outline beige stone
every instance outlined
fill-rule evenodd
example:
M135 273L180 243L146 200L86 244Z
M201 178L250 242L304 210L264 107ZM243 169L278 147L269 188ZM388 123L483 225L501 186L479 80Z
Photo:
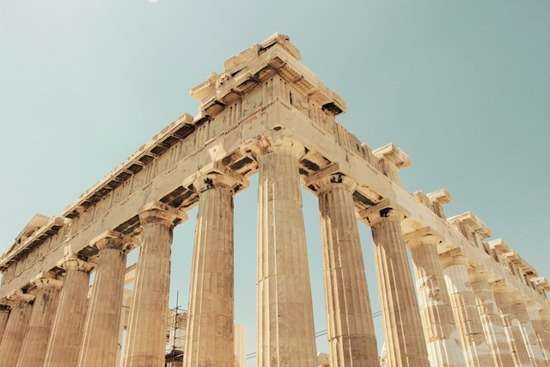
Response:
M29 322L32 311L32 305L28 299L18 297L18 298L12 301L11 302L11 310L4 332L2 340L0 344L0 366L16 366L23 344L23 343L29 327Z
M234 320L234 254L233 231L233 180L226 180L216 173L206 177L201 177L195 185L200 195L199 209L195 234L193 257L193 266L190 291L189 312L184 364L187 367L203 367L208 366L233 367L235 363Z
M444 276L448 291L454 316L459 332L462 344L466 365L470 367L484 366L492 366L492 356L488 346L481 322L481 318L477 308L473 291L470 285L469 272L469 267L463 255L459 252L449 252L441 255L440 258L442 262Z
M80 367L115 366L117 359L123 291L126 262L126 255L125 251L130 241L116 233L109 233L95 243L99 251L96 261L95 278L89 303L89 309L85 325L85 330L78 365Z
M59 299L59 295L62 282L50 276L46 276L38 279L34 284L35 288L34 292L35 296L33 307L29 323L29 328L24 340L20 356L18 360L17 367L29 367L42 366L45 360L48 343Z
M425 235L421 232L407 241L411 251L414 268L420 313L431 367L437 367L464 366L465 364L456 324L454 319L446 284L443 275L442 268L437 250L437 240L433 236Z
M416 272L424 327L422 329L402 237L423 230L439 253L461 253L461 266L446 268L453 315L467 350L468 365L490 365L504 344L486 284L469 284L469 269L482 269L490 283L503 283L517 297L510 307L505 297L497 313L506 320L504 333L514 346L515 366L525 354L532 365L550 354L550 325L549 308L550 283L538 271L502 240L487 241L492 231L470 212L445 220L443 205L451 199L445 189L426 195L411 195L401 183L399 170L412 164L408 156L392 143L373 150L337 121L338 115L346 111L346 103L302 63L299 52L287 36L276 34L224 62L224 69L191 90L199 105L197 115L181 115L56 216L35 215L0 258L0 300L31 291L37 275L63 273L60 264L70 255L86 260L95 255L94 241L105 232L115 231L143 242L133 304L129 331L122 331L128 367L163 365L163 326L169 282L171 226L153 217L171 213L173 219L202 201L194 185L198 176L213 172L246 179L260 171L258 262L258 366L316 366L311 299L299 181L315 192L314 177L333 168L354 187L346 215L335 214L335 221L349 217L349 207L354 206L364 218L384 206L401 214L400 221L384 218L374 231L379 281L384 308L388 364L426 366L426 344L421 332L425 329L432 365L445 360L444 351L448 352L448 318L434 314L440 308L425 304L438 299L433 293L442 288L427 274L436 268L426 263L433 255L433 249L415 254L423 272ZM81 287L75 291L75 278L62 291L50 339L51 366L75 366L74 355L79 353L83 313L86 308L87 275L79 274ZM336 307L327 314L329 322L353 318L349 312ZM85 351L105 347L97 338L111 346L106 337L94 336L87 339ZM94 289L95 305L90 305L90 315L105 315L101 306L104 298ZM540 320L528 309L528 320L516 300L538 311ZM352 326L330 341L344 344ZM113 335L112 331L89 328L91 335ZM330 295L337 289L327 281L327 299L342 300ZM6 310L0 310L0 332L6 319ZM196 290L209 289L207 282L197 282ZM360 274L350 285L362 288ZM347 299L335 305L350 305L360 301ZM148 208L143 215L144 203L162 203ZM8 320L6 333L16 332ZM233 188L236 193L245 187L241 183ZM66 270L66 280L77 277ZM77 295L71 300L65 293Z
M312 299L311 292L300 187L298 159L304 148L284 141L271 146L268 151L259 156L260 170L259 184L258 235L258 296L258 328L257 365L263 367L303 366L312 367L316 365L316 350L314 332Z
M328 323L328 333L330 353L330 365L334 367L373 366L378 366L378 357L376 337L365 271L357 221L353 199L354 186L341 175L322 175L309 180L307 184L316 183L318 187L317 192L320 210L323 248L324 279L326 292L326 311Z
M140 214L140 220L142 228L142 237L132 304L131 310L126 353L125 367L164 367L165 339L165 325L168 308L168 303L170 279L171 247L173 235L173 226L179 220L185 218L184 214L159 203L145 208Z
M8 320L10 311L10 307L7 305L0 304L0 344L2 340L2 339Z
M524 338L522 328L514 313L515 296L513 295L513 291L508 289L500 283L494 286L494 296L499 313L503 321L508 339L512 347L514 362L516 366L533 366L532 362L529 355L528 347Z
M89 273L91 269L91 265L75 257L71 257L61 264L65 270L63 285L59 298L57 309L53 323L44 364L44 367L74 367L77 365L82 339L88 303Z
M492 289L487 278L487 274L480 269L469 268L470 284L474 293L474 297L478 311L480 315L480 319L493 360L495 367L511 367L515 366L514 362L512 345L508 339L505 330L505 326L503 320L499 314Z
M404 241L401 230L402 215L392 208L382 205L363 213L371 227L373 236L380 302L384 319L384 327L388 364L393 367L417 367L429 365L427 349L425 342L418 304L416 299Z

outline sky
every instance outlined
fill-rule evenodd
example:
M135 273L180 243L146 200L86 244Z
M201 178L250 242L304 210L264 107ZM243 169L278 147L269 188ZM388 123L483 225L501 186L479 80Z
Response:
M212 71L219 71L227 58L277 32L287 34L302 53L304 63L347 101L348 111L338 120L373 149L392 141L410 155L414 166L402 172L403 185L409 190L429 192L446 186L455 199L447 209L449 216L471 210L493 229L494 238L504 238L544 276L550 276L547 230L550 226L550 172L547 159L550 155L550 3L546 0L450 0L275 1L101 0L0 0L0 156L4 158L1 174L0 250L4 251L35 212L55 215L183 112L196 113L198 107L188 90L205 80ZM247 353L255 352L255 234L257 186L254 178L250 188L236 197L235 231L236 261L236 320L247 327ZM317 199L305 191L303 195L316 330L326 330ZM196 211L191 212L189 221L177 227L173 244L171 302L174 306L178 291L181 306L187 307L192 245ZM361 224L361 236L373 309L379 310L370 232ZM318 351L326 351L326 339L318 338ZM376 321L379 341L383 338L378 317Z

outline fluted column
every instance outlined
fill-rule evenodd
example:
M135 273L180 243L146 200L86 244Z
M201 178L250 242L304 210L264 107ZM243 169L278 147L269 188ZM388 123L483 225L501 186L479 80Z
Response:
M547 356L550 362L550 308L544 308L538 311L537 310L537 315L536 319L538 319L541 321L536 323L538 325L537 329L539 330L540 339Z
M75 367L78 361L87 309L89 282L89 272L91 269L91 265L75 257L71 257L61 265L65 270L65 277L63 287L60 294L57 310L52 327L45 360L44 367Z
M0 346L0 366L16 366L16 364L22 348L24 339L28 330L30 317L32 312L32 304L30 303L34 297L26 294L19 293L15 298L11 300L11 310Z
M477 308L473 291L470 285L467 262L462 253L451 251L439 256L442 262L444 278L446 283L451 303L453 313L458 329L462 344L465 361L465 366L472 367L480 367L493 366L492 357L482 327L480 315Z
M304 152L303 148L296 146L290 142L278 142L271 146L269 151L259 156L259 185L257 291L258 323L257 366L262 367L296 366L311 367L316 365L316 351L314 331L312 300L302 204L298 162L298 157Z
M547 333L550 333L550 329L545 329L544 323L541 317L541 308L538 304L530 303L526 305L529 316L530 321L532 325L534 334L540 349L544 363L543 366L550 367L550 350L546 349L545 342L547 337Z
M504 324L506 334L512 347L512 355L514 359L514 363L516 367L533 366L529 357L529 353L521 329L521 325L514 315L514 297L513 292L502 285L497 283L494 287L494 295L497 307Z
M525 304L522 300L518 298L512 307L512 311L516 319L518 320L522 333L532 365L535 367L546 367L545 356L539 344Z
M503 321L499 314L493 292L487 278L487 274L482 272L478 269L470 269L470 276L471 286L474 293L475 302L479 313L482 326L493 360L495 367L514 367L513 350L505 331L505 326Z
M453 315L447 288L444 280L442 267L440 262L437 248L438 240L432 236L414 235L407 242L411 251L415 273L416 285L421 318L425 335L430 363L431 367L461 367L465 364L456 324Z
M43 366L44 361L48 345L49 338L58 304L60 290L62 285L61 281L49 276L39 278L34 282L35 290L35 298L29 324L29 329L25 338L18 362L16 367L30 367Z
M384 205L379 205L361 214L367 219L372 230L375 252L380 299L384 320L384 326L388 364L393 367L423 367L429 365L427 351L418 304L416 298L404 241L401 230L402 215L395 210Z
M321 220L321 233L323 248L324 282L326 293L326 312L328 324L328 334L330 355L330 367L373 367L379 365L376 337L368 289L356 215L353 199L354 183L339 175L323 175L316 180ZM314 182L310 181L308 185Z
M193 262L189 302L188 325L187 329L184 367L206 367L210 366L225 367L233 367L235 362L234 351L234 255L233 232L233 198L232 179L218 175L199 179L195 185L200 195L193 254Z
M10 311L10 307L8 305L4 304L0 304L0 344L2 340L2 339L7 323L9 316Z
M183 213L172 209L163 204L158 203L147 207L140 215L140 219L142 227L142 239L133 296L128 333L125 367L163 367L165 362L165 344L166 322L168 307L170 280L171 248L174 224L185 217Z
M115 232L110 232L93 242L99 251L96 261L95 278L90 299L83 341L79 359L78 367L115 366L117 359L123 294L124 288L124 280L126 265L126 249L129 244L130 240Z

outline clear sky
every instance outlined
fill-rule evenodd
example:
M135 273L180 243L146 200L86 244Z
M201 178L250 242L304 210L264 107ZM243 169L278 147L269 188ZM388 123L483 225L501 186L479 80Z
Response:
M428 0L294 1L84 0L0 0L0 155L3 159L0 188L3 194L0 215L0 250L4 250L34 213L59 214L61 210L180 114L198 110L187 91L222 67L223 60L276 32L288 34L303 53L303 62L347 101L349 112L340 117L341 122L372 148L393 141L410 154L414 166L403 173L404 184L409 191L448 188L455 197L448 214L472 210L492 228L494 236L504 238L544 275L550 277L548 244L550 180L548 160L550 153L550 3L546 0L472 0L454 1ZM255 352L255 260L256 184L236 198L236 318L248 328L248 352ZM304 192L304 201L317 331L325 328L317 199ZM177 228L173 254L172 304L178 289L186 307L195 211L188 222ZM373 309L379 310L370 235L362 225L362 237ZM318 349L326 351L326 343L321 337Z

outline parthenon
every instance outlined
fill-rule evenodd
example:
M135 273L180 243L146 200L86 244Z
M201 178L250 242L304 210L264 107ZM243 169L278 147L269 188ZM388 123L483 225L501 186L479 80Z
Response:
M346 111L346 103L302 63L300 53L287 36L277 34L225 61L223 70L190 91L200 105L197 115L183 114L57 216L35 215L0 259L0 367L165 367L166 320L169 310L170 260L173 228L187 219L189 210L198 206L193 253L184 359L184 367L235 367L234 235L234 196L248 187L250 177L259 173L257 256L257 367L318 367L305 227L302 206L302 187L318 196L321 221L324 287L329 349L327 365L331 367L503 367L550 366L550 283L503 239L492 239L491 230L471 211L447 218L444 208L452 199L448 190L409 193L400 183L400 170L412 165L406 153L393 143L373 150L336 121L338 115ZM133 249L139 250L122 359L119 354L127 254ZM358 226L371 228L379 294L369 294ZM370 298L378 297L383 317L384 357L379 349Z

